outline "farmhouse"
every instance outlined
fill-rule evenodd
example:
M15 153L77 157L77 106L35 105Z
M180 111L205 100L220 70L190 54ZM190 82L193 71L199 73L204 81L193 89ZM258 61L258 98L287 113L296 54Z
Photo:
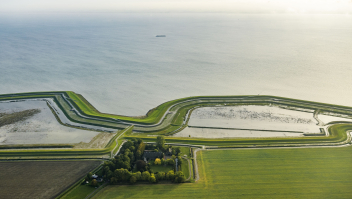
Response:
M157 158L163 158L164 154L161 152L155 152L149 151L145 151L142 157L143 160L147 162L147 161L151 160L155 160Z
M172 156L172 148L168 148L168 149L165 154L167 156Z

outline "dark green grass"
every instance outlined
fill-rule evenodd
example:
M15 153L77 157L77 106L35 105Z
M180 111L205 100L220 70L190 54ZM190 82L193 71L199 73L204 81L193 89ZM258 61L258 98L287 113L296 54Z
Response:
M182 155L187 155L187 158L190 158L191 156L190 151L190 147L180 147L181 152L182 153L178 155L184 156Z
M87 184L85 185L80 185L75 188L70 192L66 195L61 198L62 199L82 199L89 195L91 193L96 190L96 188Z
M188 162L186 159L182 159L181 171L182 171L186 179L188 179L190 174Z
M140 185L132 186L109 186L97 194L95 198L196 198L309 198L316 199L327 198L351 198L352 192L352 147L343 147L339 148L307 148L285 149L265 149L231 150L201 151L198 155L197 160L199 164L200 179L197 183L174 184Z
M158 172L162 172L166 173L170 171L171 170L173 170L173 167L169 165L163 166L165 165L152 165L150 166L151 170L155 173Z
M186 159L182 159L181 171L182 171L186 178L187 180L189 176L191 171L189 171L189 167L188 162ZM180 147L181 153L179 155L183 157L185 155L187 155L187 158L190 159L191 157L190 152L190 148L188 147Z

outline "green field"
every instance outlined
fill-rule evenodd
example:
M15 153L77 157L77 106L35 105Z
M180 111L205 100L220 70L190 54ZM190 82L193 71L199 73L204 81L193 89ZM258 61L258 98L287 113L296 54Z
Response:
M150 166L151 170L155 173L158 172L162 172L166 173L170 171L171 170L173 170L173 166L169 165L152 165Z
M87 184L85 185L79 185L79 186L75 188L70 192L66 195L60 198L63 199L80 199L84 198L94 191L96 190L96 188L91 186Z
M181 170L183 173L186 179L188 179L190 174L188 162L186 159L182 159L183 162L181 166Z
M189 198L305 198L351 198L352 192L352 172L351 168L352 162L352 147L341 147L339 148L322 148L266 149L232 150L224 150L202 151L198 153L197 159L199 166L200 180L195 183L173 184L140 185L126 186L108 186L95 196L95 198Z
M187 180L192 171L189 171L189 167L188 162L186 159L182 159L183 162L181 166L181 170L185 176L186 178ZM191 158L190 149L189 147L180 147L181 151L180 155L183 157L183 155L187 155L188 160L189 159Z

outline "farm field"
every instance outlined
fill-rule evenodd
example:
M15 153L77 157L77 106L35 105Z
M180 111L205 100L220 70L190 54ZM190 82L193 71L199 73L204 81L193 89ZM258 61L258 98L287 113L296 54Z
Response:
M352 172L351 168L352 162L352 147L341 147L339 148L326 148L264 149L236 150L222 150L202 151L198 153L197 160L199 165L200 180L195 183L173 184L140 185L130 186L109 186L105 188L93 198L149 198L153 197L176 198L320 198L351 198L352 190Z
M0 184L0 198L4 199L23 198L54 198L73 184L79 179L86 175L90 171L97 167L102 161L22 161L20 162L0 162L0 168L1 172L0 176L5 182Z

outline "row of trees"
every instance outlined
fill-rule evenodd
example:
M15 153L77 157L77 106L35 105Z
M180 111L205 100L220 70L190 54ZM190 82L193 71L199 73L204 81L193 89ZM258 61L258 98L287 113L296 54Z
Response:
M178 165L181 165L183 161L182 160L180 156L176 156L178 157L174 156L174 154L171 158L171 159L164 160L162 157L162 159L158 158L157 157L153 163L152 161L152 164L157 165L170 165L175 166L175 161L177 157L178 160Z
M185 181L186 180L182 171L181 171L174 173L173 169L166 173L163 172L151 173L147 171L141 172L137 171L139 172L132 173L126 169L117 169L108 177L111 177L111 181L109 181L113 184L116 184L122 182L128 182L132 184L136 183L138 181L145 181L153 183L159 182L161 180L169 180L171 181L180 183Z

